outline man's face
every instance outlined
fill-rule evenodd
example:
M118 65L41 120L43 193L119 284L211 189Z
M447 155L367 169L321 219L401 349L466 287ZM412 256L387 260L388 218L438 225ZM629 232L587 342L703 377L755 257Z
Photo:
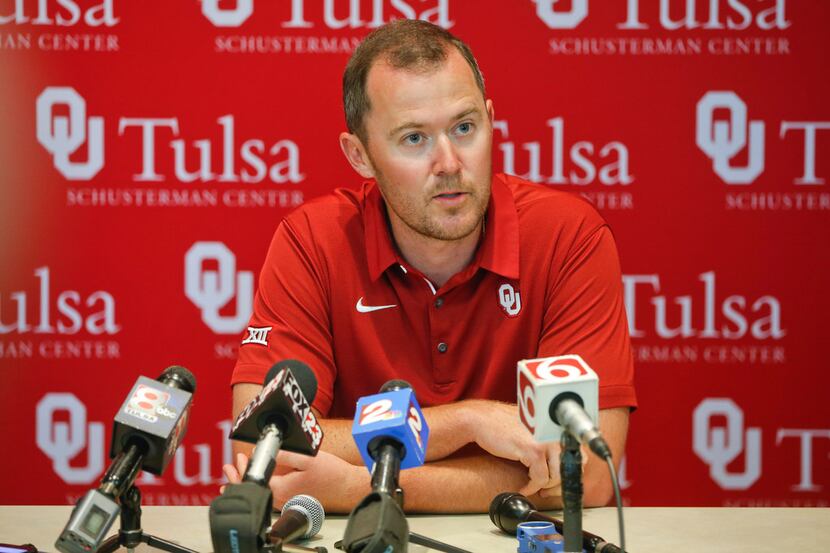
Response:
M366 80L371 107L364 120L368 142L367 152L372 171L387 205L393 229L398 237L400 232L416 233L422 237L443 240L458 240L477 230L488 205L491 181L492 103L484 100L468 64L455 48L449 47L446 62L424 73L397 69L381 60L374 63Z

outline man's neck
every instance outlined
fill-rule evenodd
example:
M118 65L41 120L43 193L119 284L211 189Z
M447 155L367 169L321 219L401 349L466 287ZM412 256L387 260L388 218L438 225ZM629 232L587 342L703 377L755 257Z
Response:
M423 274L435 285L436 289L441 287L453 276L468 266L473 260L482 230L482 222L478 224L475 230L465 237L458 240L448 241L427 237L413 230L400 221L390 221L394 239L402 255L407 262Z

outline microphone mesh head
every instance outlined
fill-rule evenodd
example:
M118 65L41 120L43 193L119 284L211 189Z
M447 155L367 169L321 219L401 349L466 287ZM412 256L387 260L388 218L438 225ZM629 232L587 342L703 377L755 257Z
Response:
M263 385L266 385L273 379L284 369L289 369L300 387L306 400L309 404L313 403L317 390L317 382L314 374L310 367L301 361L290 359L281 361L273 365L266 375Z
M382 393L404 389L411 388L411 385L407 381L399 379L393 379L395 380L390 380L384 383L380 389L380 393Z
M184 390L192 394L195 393L196 385L196 380L194 375L187 369L181 366L175 365L166 368L157 380L167 385Z
M323 507L317 499L309 495L300 494L293 497L284 504L282 511L284 512L289 509L294 509L306 515L309 521L309 528L302 537L305 539L312 537L319 532L325 519L325 515Z

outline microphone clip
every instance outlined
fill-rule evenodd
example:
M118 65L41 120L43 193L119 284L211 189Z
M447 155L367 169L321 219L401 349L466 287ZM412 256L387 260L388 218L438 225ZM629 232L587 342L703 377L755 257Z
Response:
M241 551L261 551L266 544L267 538L266 534L271 523L272 492L269 487L260 485L254 482L242 482L227 485L223 494L212 501L209 510L209 516L212 539L216 553L237 553Z
M407 550L409 532L407 520L403 511L396 500L391 496L384 493L373 492L368 495L354 508L349 517L342 542L343 550L349 553L383 553L387 551L402 552Z

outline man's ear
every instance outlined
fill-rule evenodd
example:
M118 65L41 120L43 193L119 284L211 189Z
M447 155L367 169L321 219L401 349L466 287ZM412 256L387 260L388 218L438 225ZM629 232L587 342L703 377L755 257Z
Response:
M494 119L494 109L492 100L488 99L486 101L486 110L491 124L493 123Z
M357 173L366 178L374 178L375 174L369 158L368 154L361 141L356 135L344 132L339 135L340 146L346 158Z

